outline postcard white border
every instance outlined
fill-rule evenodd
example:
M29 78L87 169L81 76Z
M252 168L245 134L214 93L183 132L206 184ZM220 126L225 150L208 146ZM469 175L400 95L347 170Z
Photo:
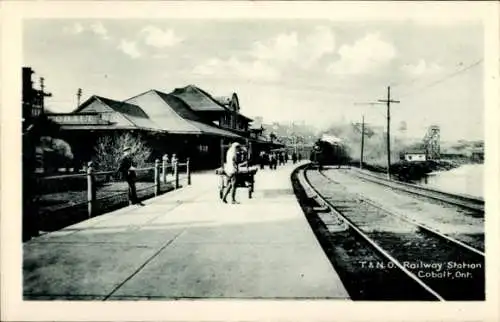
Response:
M1 148L1 304L2 321L123 321L167 321L273 320L410 321L466 321L498 321L499 285L498 275L499 231L499 164L498 149L500 143L498 103L499 49L499 5L495 2L321 2L198 2L66 1L43 1L13 2L1 2L1 106ZM440 23L451 25L458 21L481 20L485 27L485 87L486 195L487 230L486 239L487 265L487 301L475 303L400 303L333 301L262 301L216 300L149 302L22 302L22 268L20 210L21 137L20 122L22 21L29 18L84 18L209 19L329 19L337 21L398 21L415 20L432 25Z

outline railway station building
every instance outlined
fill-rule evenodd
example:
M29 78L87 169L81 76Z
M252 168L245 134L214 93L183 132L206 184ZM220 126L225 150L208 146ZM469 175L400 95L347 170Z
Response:
M176 154L179 159L183 160L189 157L193 168L211 168L221 164L226 146L235 141L249 146L250 157L254 157L262 150L267 150L282 146L264 135L262 126L258 127L252 126L252 119L241 114L239 100L236 93L226 97L215 98L203 90L193 85L177 88L169 94L156 90L151 90L121 101L95 95L90 97L71 113L51 113L46 115L60 126L59 137L70 144L74 157L74 168L81 168L87 161L92 160L98 139L104 136L113 136L125 133L140 135L147 143L152 152L149 162L159 159L165 154Z

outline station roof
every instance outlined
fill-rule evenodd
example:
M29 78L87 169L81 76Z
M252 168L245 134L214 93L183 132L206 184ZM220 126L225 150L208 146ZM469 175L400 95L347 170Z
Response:
M240 136L234 133L210 124L195 113L180 99L176 96L167 94L156 90L149 91L127 100L127 101L137 105L148 115L149 119L153 120L158 128L169 133L178 134L201 134L212 135L236 138L240 138Z
M237 139L242 137L232 132L208 123L194 112L180 99L174 96L155 90L151 90L124 101L119 101L99 96L92 96L71 114L65 114L68 116L82 116L90 113L100 114L114 112L113 121L103 122L80 122L76 124L67 123L62 125L63 129L86 130L140 129L156 131L174 134L187 134L210 135L233 138Z
M175 96L183 100L191 109L195 111L206 112L220 112L231 111L227 106L231 101L232 97L224 96L215 98L200 88L193 85L189 85L182 88L177 88L173 91L170 94ZM248 121L252 121L252 119L238 112L238 116Z
M212 96L201 89L193 85L189 85L182 88L177 88L169 94L171 94L183 100L189 107L195 111L217 111L222 112L226 110L226 108L216 100Z

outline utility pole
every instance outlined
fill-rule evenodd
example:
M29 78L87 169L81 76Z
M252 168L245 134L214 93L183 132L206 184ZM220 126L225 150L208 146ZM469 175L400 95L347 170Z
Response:
M379 100L377 101L387 103L387 175L389 180L390 178L390 167L391 163L390 150L390 104L393 103L400 103L400 101L392 100L391 101L390 92L390 86L388 86L387 89L387 100Z
M362 115L361 139L361 145L360 162L360 169L364 168L363 167L363 161L364 143L365 126L364 119L364 115Z
M41 87L40 94L41 96L40 101L41 113L42 115L45 113L44 104L45 97L51 97L52 95L51 93L45 92L45 90L44 77L40 77L40 89Z
M364 121L364 114L362 114L362 119L361 140L361 144L360 163L360 169L364 168L363 167L364 146L364 144L365 126ZM357 102L353 104L356 105L369 105L371 106L384 104L380 102Z
M80 88L78 88L76 96L77 96L77 110L80 105L80 102L82 94L82 89Z

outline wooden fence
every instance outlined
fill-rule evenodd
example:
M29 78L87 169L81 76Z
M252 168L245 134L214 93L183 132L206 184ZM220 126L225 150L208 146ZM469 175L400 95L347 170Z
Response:
M36 198L37 210L36 216L28 216L37 222L38 231L53 231L89 218L120 208L129 204L128 195L128 186L126 182L114 179L116 171L96 171L93 166L89 161L86 173L59 175L39 178L38 189L39 193ZM158 158L153 165L136 169L137 176L136 191L140 199L145 199L156 196L169 191L181 188L182 184L191 185L191 174L189 158L183 163L175 160L169 163L165 157L161 162Z

